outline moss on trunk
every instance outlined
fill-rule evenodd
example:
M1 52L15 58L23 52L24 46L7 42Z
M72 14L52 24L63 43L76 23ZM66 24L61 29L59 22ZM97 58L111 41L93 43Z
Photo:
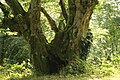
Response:
M59 72L59 70L65 66L73 60L76 60L74 59L77 55L80 59L85 60L87 56L85 49L87 50L88 46L88 42L86 42L87 38L87 34L89 25L90 18L92 13L95 6L98 2L97 0L68 0L68 16L67 13L65 13L63 14L65 19L66 19L66 25L64 29L65 30L59 31L61 30L56 30L57 28L55 23L44 9L42 9L43 13L47 15L45 16L49 19L48 20L52 27L53 23L54 23L54 29L52 28L56 33L54 40L49 44L43 34L40 22L41 0L31 0L30 9L29 7L28 12L25 12L24 10L17 0L6 0L7 3L13 11L14 17L13 19L9 19L11 22L10 26L13 26L8 28L12 29L11 30L19 32L21 36L23 36L29 43L31 47L31 60L33 64L35 69L40 72L45 73ZM63 8L65 10L62 0L61 8ZM9 21L5 22L6 23Z

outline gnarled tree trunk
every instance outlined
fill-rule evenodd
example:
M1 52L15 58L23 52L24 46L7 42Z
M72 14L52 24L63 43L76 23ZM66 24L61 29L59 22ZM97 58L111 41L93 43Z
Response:
M86 55L87 51L84 49L89 47L88 46L89 43L84 40L86 40L89 23L91 15L95 6L98 2L97 0L68 0L68 13L66 10L65 5L63 0L60 0L60 4L64 19L65 19L66 23L66 25L63 30L59 30L59 28L57 28L55 21L51 18L44 8L40 7L40 0L31 0L31 1L30 7L26 13L20 4L17 0L5 0L8 5L9 5L13 12L14 17L11 20L6 13L7 10L5 9L3 4L1 2L0 7L5 15L4 16L3 24L4 28L5 26L9 27L11 31L15 31L19 33L19 35L23 36L29 43L31 47L31 60L33 64L35 69L40 72L46 73L51 72L58 72L62 67L67 65L68 64L77 57L78 57L83 60L86 60L87 54ZM51 43L47 43L47 41L44 35L43 34L40 24L40 11L42 11L45 15L49 22L51 26L51 28L56 34L54 39Z
M87 39L87 35L89 24L90 19L93 12L93 10L95 6L98 2L97 0L68 0L69 6L69 10L68 19L65 21L67 21L65 29L63 31L56 34L55 38L52 43L52 50L53 50L55 51L51 53L54 53L55 52L54 56L55 55L61 60L65 62L65 65L68 64L77 57L78 57L83 60L86 60L88 53L87 55L88 48L90 43L86 41ZM63 7L62 4L61 6ZM65 16L67 15L62 15Z

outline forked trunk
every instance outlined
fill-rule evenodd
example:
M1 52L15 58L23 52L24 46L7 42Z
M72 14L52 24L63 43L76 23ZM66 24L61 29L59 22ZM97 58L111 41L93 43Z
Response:
M20 4L17 0L5 0L10 7L13 11L14 18L13 19L9 19L8 16L4 18L6 22L2 23L7 25L9 25L10 30L16 31L26 39L29 43L31 47L31 53L30 57L36 71L44 73L53 72L59 72L60 69L67 65L71 63L71 61L74 61L76 57L79 57L79 59L86 60L88 48L90 43L88 40L90 37L87 36L89 23L91 15L95 6L98 2L97 0L68 0L68 16L66 12L64 12L63 12L63 16L64 16L66 23L65 29L61 31L59 30L58 29L55 24L55 21L53 21L44 9L39 6L41 6L40 4L41 0L31 0L30 8L29 9L26 13ZM40 24L40 11L41 11L48 17L49 23L53 23L54 24L50 24L52 28L52 30L54 30L56 34L54 40L49 44L48 44L46 39L42 32L42 30ZM63 0L60 0L60 4L62 9L62 11L65 11L65 7L63 5ZM4 6L3 4L0 4L3 11L5 14Z
M48 45L46 44L46 40L44 36L40 27L39 26L39 19L40 15L39 11L37 12L38 9L33 7L37 7L33 4L33 5L31 4L31 12L30 21L31 27L30 25L31 35L30 42L32 50L31 48L31 50L33 57L33 63L36 69L43 72L48 69L50 73L55 72L59 72L60 69L69 64L73 61L78 57L80 58L78 59L86 60L88 54L87 53L88 49L90 45L90 43L88 40L87 35L89 24L90 18L94 8L97 3L98 3L97 0L70 0L68 1L69 5L69 13L68 18L65 29L61 32L56 32L55 39L50 43L52 44ZM47 65L48 63L49 67Z
M98 3L97 0L68 0L69 6L69 13L66 27L65 27L64 31L57 33L54 40L53 40L51 44L52 44L52 49L55 51L51 53L57 56L56 57L60 59L63 63L63 64L56 63L60 65L58 66L65 66L71 63L71 61L73 61L78 57L80 58L78 59L86 60L88 53L87 54L88 50L88 49L90 46L90 42L89 42L91 39L89 35L87 35L88 31L89 23L91 16L93 12L93 10L96 4Z

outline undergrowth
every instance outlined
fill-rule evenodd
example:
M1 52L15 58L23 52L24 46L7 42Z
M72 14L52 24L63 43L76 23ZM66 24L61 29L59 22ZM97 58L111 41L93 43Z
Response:
M93 60L96 58L92 59L94 58L87 58L89 59L85 62L77 60L79 61L75 61L81 63L76 66L76 64L74 63L69 66L67 66L64 70L64 74L62 70L59 74L49 75L41 75L41 77L36 75L36 74L33 70L32 72L33 68L31 64L30 63L28 59L28 62L23 61L21 64L15 63L17 64L8 64L7 61L9 60L5 59L4 58L4 63L1 67L0 65L0 80L35 80L39 79L39 80L43 79L41 80L46 80L50 79L51 80L56 80L54 79L58 80L62 79L66 80L70 79L69 80L73 79L77 80L78 78L82 80L82 79L84 80L85 77L85 80L88 80L96 77L98 78L102 78L104 77L113 75L117 73L119 74L120 66L120 55L118 54L116 54L111 57L111 60L107 60L104 58ZM77 74L77 71L82 70L80 69L84 67L82 66L85 66L84 70L86 70L86 72L82 74Z

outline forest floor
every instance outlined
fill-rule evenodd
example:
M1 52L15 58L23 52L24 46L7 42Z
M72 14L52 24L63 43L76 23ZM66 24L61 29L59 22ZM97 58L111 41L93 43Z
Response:
M93 79L87 79L90 80L120 80L120 72L119 74L115 74L110 76L100 77L93 77Z
M63 76L65 75L47 75L37 76L33 74L33 75L25 77L15 79L17 78L14 78L15 76L13 78L11 77L10 79L6 79L6 76L4 76L0 74L0 80L120 80L120 65L118 65L117 69L116 67L114 68L113 69L112 73L110 75L108 74L110 76L105 76L104 73L100 74L101 73L94 72L94 74L93 75L89 74L88 76L88 74L84 74L75 76L71 75Z
M80 76L71 76L73 75L63 76L58 75L54 76L56 75L47 76L35 77L28 80L120 80L120 69L117 69L113 72L115 73L113 73L109 76L100 76L99 74L89 75L85 75L87 74Z
M114 75L102 77L94 76L78 77L80 76L77 77L73 76L61 77L63 76L47 76L37 77L29 79L30 80L120 80L120 74L114 74ZM26 80L26 79L25 78L25 80Z
M67 77L63 76L53 75L49 76L45 76L37 77L39 76L35 77L32 77L28 78L16 79L19 80L120 80L120 73L115 74L117 73L114 74L110 76L106 76L102 77L96 75L92 75L88 76L89 75L85 76L80 76L82 77L78 76L65 76ZM1 76L0 74L0 80L6 80L5 76ZM15 79L11 79L9 80L13 80Z

